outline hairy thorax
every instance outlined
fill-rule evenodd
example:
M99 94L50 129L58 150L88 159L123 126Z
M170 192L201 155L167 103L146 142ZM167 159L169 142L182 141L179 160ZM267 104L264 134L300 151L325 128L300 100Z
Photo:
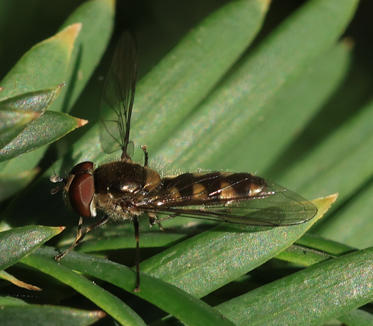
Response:
M135 163L122 161L105 164L97 168L94 172L95 188L94 203L97 210L105 213L115 220L127 220L142 213L139 205L148 194L159 186L161 182L159 174L153 170Z

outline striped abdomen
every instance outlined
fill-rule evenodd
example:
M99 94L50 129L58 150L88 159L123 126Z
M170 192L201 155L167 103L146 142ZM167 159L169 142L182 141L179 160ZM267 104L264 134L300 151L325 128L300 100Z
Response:
M264 179L252 175L248 173L235 173L213 172L212 173L200 174L185 173L175 177L167 177L162 179L160 188L158 188L156 197L154 203L158 206L180 206L193 205L210 204L226 202L237 200L248 199L256 197L260 197L266 186Z

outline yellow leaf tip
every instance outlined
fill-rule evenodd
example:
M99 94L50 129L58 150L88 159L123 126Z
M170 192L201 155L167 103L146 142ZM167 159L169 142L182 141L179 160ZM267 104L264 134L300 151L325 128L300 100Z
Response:
M58 234L64 231L66 228L65 226L58 226L53 228L56 229L57 233L55 234Z
M94 311L93 312L96 317L101 319L102 318L106 317L107 315L104 311L98 310Z
M336 193L324 197L320 197L313 200L312 201L316 206L318 210L317 214L315 218L318 220L322 218L336 200L338 196L338 193Z
M63 29L62 31L57 34L58 35L62 34L63 38L65 38L70 40L73 42L80 32L82 28L82 23L76 23L72 24Z
M51 37L43 41L42 43L45 42L55 41L57 40L67 44L71 46L73 44L81 29L82 25L81 23L76 23L68 26L63 29Z
M67 53L69 57L70 57L74 44L79 33L82 27L82 23L75 23L66 27L62 30L53 36L42 42L42 43L47 42L54 42L54 41L58 42L67 49Z
M89 121L84 119L76 118L78 127L81 127L87 124Z
M28 284L30 285L26 288L29 290L36 291L42 291L42 288L39 287L34 285Z

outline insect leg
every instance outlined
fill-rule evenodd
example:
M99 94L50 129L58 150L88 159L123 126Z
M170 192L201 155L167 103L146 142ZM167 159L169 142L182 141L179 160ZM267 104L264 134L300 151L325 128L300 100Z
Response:
M83 223L83 219L81 216L79 219L78 228L75 240L74 241L71 246L64 251L60 254L59 254L54 257L56 261L59 261L77 246L83 239L87 233L100 226L106 223L109 219L110 218L106 217L94 224L85 228L83 231L82 227Z
M147 167L148 165L148 156L147 147L146 145L142 145L141 148L143 150L144 154L144 167Z
M150 227L154 226L156 224L158 225L160 230L162 231L166 231L165 230L161 224L161 222L154 213L150 212L148 212L149 221L150 225Z
M136 245L136 263L135 261L136 269L136 283L135 287L134 292L139 292L140 290L140 269L139 265L140 259L139 237L139 223L137 218L136 215L133 219L135 235Z

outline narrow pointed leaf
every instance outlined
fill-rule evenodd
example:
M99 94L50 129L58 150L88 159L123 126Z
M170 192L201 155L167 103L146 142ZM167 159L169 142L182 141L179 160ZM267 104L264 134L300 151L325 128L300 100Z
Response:
M349 196L354 195L356 190L373 175L373 160L371 155L367 155L373 147L373 135L371 131L371 123L373 116L373 102L369 102L366 106L361 109L350 119L327 137L316 147L309 151L307 155L298 160L296 165L292 166L288 169L276 177L276 181L281 184L285 184L292 188L296 188L298 191L306 196L312 196L315 194L325 194L332 191L339 191L341 201L345 200ZM359 162L359 167L356 169L356 162Z
M261 229L249 227L233 227L227 232L227 226L219 226L184 241L142 262L141 267L144 272L173 284L189 293L201 297L234 280L267 261L289 246L300 237L318 220L323 216L337 197L333 195L328 197L313 201L318 208L318 213L316 217L308 222L293 226Z
M85 2L74 11L63 25L63 30L54 37L43 42L40 50L38 45L31 49L26 55L26 59L22 58L20 63L12 70L16 69L15 74L10 72L4 80L8 81L10 85L14 85L17 78L21 78L28 83L27 88L32 90L39 89L37 85L42 84L53 85L55 80L65 81L67 86L61 97L52 108L58 111L69 111L91 76L99 62L110 40L114 20L115 0L94 0ZM10 161L6 163L0 164L0 169L7 169L10 177L15 178L25 171L35 166L40 160L45 152L46 148L40 149L17 158L17 162ZM34 68L38 69L39 65L43 67L43 74L33 72ZM34 85L32 79L39 75L40 81ZM30 180L26 178L20 184L19 189ZM59 53L62 58L51 61ZM49 47L53 54L49 55Z
M68 17L61 27L62 29L69 25L78 23L82 24L82 28L76 41L72 54L72 56L67 75L67 91L64 98L64 103L63 112L69 112L91 77L94 71L98 65L109 43L113 30L115 15L115 0L91 0L83 3Z
M267 11L269 2L265 1L239 0L223 4L220 8L213 12L197 25L144 77L139 81L136 90L136 97L134 111L132 117L131 134L136 144L146 144L153 149L162 142L172 129L186 117L224 75L248 46L258 32ZM79 160L80 155L86 158L103 159L101 148L97 146L99 142L96 126L80 139L75 147L74 159ZM147 121L153 121L149 125Z
M155 305L179 319L183 324L190 325L200 326L217 325L233 325L230 321L225 319L212 308L202 301L197 299L172 285L142 273L141 278L141 290L135 294ZM134 271L127 267L110 261L105 259L95 258L89 256L76 253L71 253L62 260L61 264L65 265L73 269L113 284L128 291L133 292L135 281L135 275ZM53 252L50 248L43 248L34 255L40 257L50 257Z
M86 120L79 119L63 113L51 111L47 111L37 119L33 121L16 137L9 143L0 150L0 161L8 160L11 158L36 149L44 145L54 142L73 130L86 124Z
M8 273L3 270L1 270L0 273L0 278L4 279L21 288L24 288L28 290L35 291L41 291L42 289L36 286L22 281L18 279L12 275Z
M60 264L55 261L52 254L47 257L38 254L29 256L22 259L23 263L51 276L68 285L89 299L109 314L119 322L124 325L131 325L136 326L145 324L142 320L134 311L118 298L107 291L79 274Z
M329 240L313 234L305 234L303 237L296 241L296 243L282 252L277 255L276 258L282 260L294 263L303 266L309 266L319 262L340 256L357 250L357 249L351 247L344 244Z
M218 148L223 149L231 143L232 137L243 137L249 129L254 127L257 121L266 116L265 106L282 87L289 78L294 78L304 67L311 60L318 56L336 42L350 21L357 6L359 0L334 0L326 2L322 0L308 1L282 23L249 54L242 60L242 64L217 87L200 106L195 114L190 117L169 141L165 142L157 157L158 160L172 163L171 168L211 168L203 165L204 155L212 155ZM326 25L329 33L324 33Z
M8 73L0 83L2 90L0 93L0 100L30 92L39 91L43 89L47 89L54 85L58 85L64 82L69 82L66 78L74 43L78 35L81 28L81 24L75 24L65 28L65 29L53 36L37 44L24 54L14 67ZM17 178L23 171L32 169L40 160L46 149L45 147L44 150L40 150L17 159L17 162L11 161L0 163L0 171L8 170L8 178ZM62 107L62 97L53 103L52 108L59 111ZM11 155L7 156L7 159L23 152L21 150ZM25 178L21 185L26 183L29 179ZM9 147L7 151L12 150Z
M62 326L66 325L77 326L91 325L106 315L101 311L88 311L77 309L47 305L24 305L20 306L6 305L0 309L0 324L4 326L17 325L27 325L50 326L48 325Z
M63 231L63 227L30 226L29 226L11 229L11 230L0 232L0 270L4 269L12 265L53 237Z
M72 52L76 38L81 28L81 24L76 24L67 27L63 30L55 35L37 44L27 51L1 82L0 85L3 89L0 93L0 99L8 98L30 92L38 91L42 89L48 89L53 85L57 85L66 82L66 73L69 65Z
M315 59L306 64L302 72L294 78L290 78L284 85L262 109L260 119L243 134L238 133L232 136L230 144L209 156L204 154L204 165L220 169L231 169L235 171L255 171L260 175L266 175L267 169L289 145L309 123L345 79L351 67L352 52L350 46L344 42L333 46Z
M0 103L0 149L2 148L18 135L30 122L40 117L50 105L55 100L64 84L61 84L54 88L22 94L2 101Z
M316 264L306 269L256 289L248 293L233 299L218 306L218 310L238 325L293 325L300 326L319 325L329 320L367 303L373 300L373 248L370 248L342 256L338 258Z

